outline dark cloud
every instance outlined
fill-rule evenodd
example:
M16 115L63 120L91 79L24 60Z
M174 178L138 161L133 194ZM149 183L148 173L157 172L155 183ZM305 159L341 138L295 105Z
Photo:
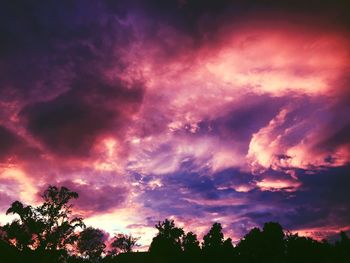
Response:
M350 152L350 136L349 138L350 130L350 118L347 112L349 111L349 107L338 104L335 109L332 109L327 112L324 112L325 116L327 113L330 117L323 125L323 132L320 136L320 140L313 146L316 151L325 151L334 152L334 150L340 147L349 154ZM331 163L336 160L337 157L330 154L329 158L329 162Z
M347 188L349 184L349 166L344 166L315 172L312 176L308 170L296 170L301 186L290 191L283 189L276 191L263 190L256 187L247 192L237 192L232 189L222 189L223 186L232 186L250 183L255 180L261 180L265 178L276 180L290 179L290 175L280 171L269 170L257 177L231 169L226 170L209 177L198 173L173 173L162 178L162 186L154 189L147 189L141 196L145 206L160 211L164 216L175 215L183 218L206 217L212 213L217 213L222 217L227 216L239 221L231 224L229 228L238 234L245 234L252 226L260 226L269 221L279 221L287 230L304 229L316 229L324 227L342 227L346 226L350 218L348 202L350 198ZM244 200L243 204L235 204L227 200Z
M307 174L305 171L300 173L300 180L303 184L304 190L300 192L300 197L296 196L294 200L298 200L301 204L303 197L306 197L310 204L312 204L316 207L321 206L332 208L343 207L349 207L348 200L350 200L350 194L347 188L350 182L350 176L349 178L350 168L348 164L344 166L339 167L324 169L317 172L313 175Z
M90 149L99 135L108 134L114 134L121 138L123 135L123 126L127 124L128 118L137 110L139 105L142 101L143 94L143 90L141 86L130 87L126 87L122 82L110 83L100 80L98 76L89 76L83 75L74 83L72 88L67 92L50 101L36 103L28 106L22 110L21 115L26 121L29 132L42 142L53 152L59 155L87 156Z
M240 230L241 236L245 235L247 232L251 230L252 226L252 225L260 227L263 227L264 223L269 222L280 222L284 228L285 229L287 229L285 223L285 218L283 217L283 213L276 213L276 211L263 211L265 210L260 211L257 209L246 213L242 215L240 220L242 224L246 223L248 227L244 227L242 230L239 226L233 224L232 227L235 231L236 229Z
M253 21L260 18L271 19L272 16L277 19L291 23L299 23L324 24L326 27L348 29L350 26L350 18L345 10L349 10L349 2L345 0L336 1L328 0L323 1L283 0L279 1L273 0L219 0L215 1L205 0L174 0L166 1L157 0L145 1L131 1L131 8L145 14L148 17L152 17L156 27L158 23L169 25L186 34L194 38L194 47L205 43L209 40L214 43L218 38L218 34L222 28L229 25L233 27L245 21Z
M199 126L204 130L206 130L213 134L220 137L225 140L232 140L243 142L245 142L247 147L252 134L258 131L263 127L267 125L270 120L274 117L287 102L286 98L273 97L265 96L266 95L256 96L247 94L244 98L244 103L239 103L232 105L230 110L227 114L209 122L202 122ZM205 129L205 127L211 127L209 128Z
M87 71L95 71L102 68L112 67L119 68L125 66L117 53L130 42L133 32L128 26L122 25L117 14L111 13L106 8L102 1L91 1L87 3L83 1L44 1L32 2L12 1L2 1L0 11L0 37L1 41L0 84L0 92L2 100L7 100L11 101L20 99L26 101L40 100L53 97L67 90L71 79Z
M172 139L211 137L218 144L232 145L242 156L246 155L252 135L268 125L282 109L288 110L285 118L276 124L267 140L274 141L279 135L281 144L274 154L287 160L285 149L298 145L310 134L314 136L307 144L316 153L329 153L328 164L334 163L335 153L340 148L349 152L349 80L345 75L333 83L338 93L334 94L296 96L286 91L277 92L274 96L249 94L227 107L209 120L203 118L194 134L186 128L175 132L169 131L169 124L176 120L178 113L185 115L196 107L197 100L188 109L176 95L178 86L170 84L172 92L155 86L147 95L147 105L143 105L147 84L155 81L158 73L166 79L161 85L177 79L169 77L161 71L172 71L172 62L188 71L197 63L210 63L203 56L219 53L227 38L239 33L245 23L260 21L266 23L259 29L263 30L280 25L287 36L289 26L303 29L301 35L313 28L327 39L328 32L342 31L342 36L348 36L350 26L348 1L256 0L219 0L215 1L195 0L105 1L91 0L33 1L5 0L0 3L0 105L5 107L0 114L0 163L15 157L29 160L29 156L52 153L54 158L43 162L36 160L29 169L19 161L18 168L30 178L39 176L28 171L48 172L44 180L53 180L79 193L80 197L74 204L88 216L110 211L115 208L126 207L131 190L138 194L137 201L146 208L165 218L172 215L183 218L200 218L203 222L213 214L239 221L231 227L242 234L256 224L260 226L267 221L278 221L288 229L328 226L344 226L350 221L349 206L349 166L334 168L314 167L314 171L298 170L293 168L267 169L259 175L252 175L244 163L245 172L232 168L213 173L206 165L210 157L181 156L182 162L175 172L160 177L153 174L134 174L135 186L110 185L116 176L114 172L94 170L94 159L89 168L71 165L70 159L89 157L94 144L103 137L111 136L119 140L116 146L118 151L131 141L147 156L139 162L146 167L153 155L163 157L157 166L171 158L177 148L171 143L159 143L164 137ZM20 182L8 182L1 177L0 192L0 210L11 201ZM271 181L284 180L288 183L294 173L300 186L271 189L258 187L257 183L267 179ZM307 76L313 68L308 65L292 66L292 75ZM141 65L134 68L146 72L150 63L152 79L142 81L142 73L127 71L140 61ZM42 153L26 145L34 138L42 147ZM164 218L145 218L148 226ZM134 117L141 107L143 110L133 127ZM254 69L273 73L274 69L267 67ZM100 161L117 162L114 157ZM306 40L306 46L319 44ZM310 22L310 28L304 29L302 25ZM219 97L217 103L229 103ZM186 83L179 77L179 85ZM190 92L181 95L191 97Z
M116 72L121 72L125 66L125 62L120 58L119 52L130 42L133 32L127 25L122 25L119 19L123 12L114 13L106 8L104 1L91 1L87 3L80 1L42 1L36 2L4 1L1 5L0 38L1 36L0 88L1 100L7 102L15 102L16 108L14 114L20 111L20 115L27 123L28 131L41 142L51 151L60 155L88 155L91 147L99 135L109 132L122 137L122 123L127 121L131 114L137 111L138 105L142 102L143 88L141 84L124 83L115 77L113 81L106 79L105 71L112 69Z
M330 209L327 207L323 207L321 208L315 207L308 205L300 205L292 212L287 214L287 219L285 223L285 227L288 228L298 228L327 225L328 224L327 219L329 218L330 214Z
M59 44L69 44L73 41L82 40L89 40L97 46L103 45L101 37L106 32L105 29L117 29L120 24L117 19L113 20L112 15L120 15L121 13L116 14L107 9L104 1L98 1L94 0L87 2L79 0L74 2L66 0L60 1L46 1L24 2L15 0L13 1L6 0L1 2L1 29L2 47L1 51L6 55L14 55L15 52L31 51L33 53L46 53L56 51L55 48L59 48ZM123 41L127 41L129 35L125 35ZM110 23L113 21L116 27ZM97 31L98 28L103 31ZM112 38L116 36L109 36Z
M217 194L212 180L206 176L202 176L197 173L189 173L191 172L182 171L167 175L162 178L160 187L153 187L149 184L152 180L159 179L159 177L146 176L148 177L139 181L143 185L143 189L142 193L138 199L145 206L161 212L165 217L172 215L186 215L190 214L197 217L203 216L204 211L203 206L191 202L190 199L217 199Z
M78 1L42 1L28 2L7 0L1 2L0 15L0 50L2 59L0 63L0 90L2 98L14 99L13 97L31 98L40 95L50 96L62 92L60 85L69 81L79 68L90 68L95 64L107 67L114 64L122 69L126 63L121 58L119 51L130 44L135 37L134 29L120 21L128 15L138 14L144 18L136 17L134 23L144 27L147 42L153 40L159 47L163 45L163 49L168 53L178 54L181 43L177 43L167 46L171 41L165 41L164 35L159 34L158 29L165 25L169 25L195 39L201 39L200 42L206 43L211 39L210 34L217 34L218 29L230 21L234 24L239 20L250 19L247 14L263 13L265 9L278 13L278 10L287 10L295 14L304 13L329 18L321 20L343 22L348 17L346 11L347 1L321 1L312 1L307 3L301 1L231 1L227 0L211 1L189 0L185 1L171 0L166 2L155 0L145 2L137 0L131 1Z
M297 175L301 183L301 187L293 192L282 192L258 191L257 189L249 193L249 197L250 203L261 207L265 207L272 215L265 218L266 222L274 219L279 218L279 222L289 230L305 228L311 228L327 226L346 226L350 218L348 201L350 200L349 191L346 189L349 184L349 166L342 166L344 167L330 168L312 173L311 175L308 171L302 170L297 171ZM255 216L250 219L256 220Z
M25 159L29 160L33 158L31 156L39 154L39 150L28 145L26 141L10 130L5 127L0 125L0 162L15 162L19 159Z
M15 152L15 149L21 145L20 139L8 129L2 126L0 126L0 143L1 147L0 152L0 160L5 158L9 156Z
M203 218L210 213L218 213L221 215L236 215L249 208L249 204L246 204L244 200L245 193L238 193L231 187L235 185L247 184L252 178L251 174L246 174L233 169L229 169L214 175L209 176L205 170L198 172L190 172L186 170L191 164L185 162L180 170L174 173L162 176L161 181L161 186L153 188L149 186L149 182L155 179L160 179L159 177L146 176L152 178L138 181L144 185L144 190L139 199L145 206L161 212L164 217L172 215L181 216L184 218ZM220 190L224 186L229 188Z
M97 186L91 183L82 184L78 184L71 181L63 181L58 184L68 188L69 190L77 192L80 197L72 202L78 210L82 211L85 216L87 216L107 212L124 206L128 195L128 188L121 186L113 186L107 185Z

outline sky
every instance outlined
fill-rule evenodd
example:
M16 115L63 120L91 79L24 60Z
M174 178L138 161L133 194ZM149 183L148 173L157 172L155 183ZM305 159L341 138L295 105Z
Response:
M84 216L86 224L103 229L112 235L121 232L141 237L139 244L148 246L156 232L154 225L165 218L174 219L177 225L203 236L214 222L221 222L225 235L237 241L252 228L269 221L278 221L287 230L319 239L333 237L341 230L350 231L350 20L347 1L229 0L202 1L196 0L140 1L85 0L37 1L3 0L0 4L0 222L4 223L12 219L4 214L12 201L19 200L27 204L39 204L41 192L49 185L65 186L79 193L79 199L74 202L74 214Z

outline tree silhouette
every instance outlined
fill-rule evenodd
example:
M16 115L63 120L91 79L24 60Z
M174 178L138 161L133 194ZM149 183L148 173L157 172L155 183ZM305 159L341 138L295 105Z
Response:
M285 245L284 244L284 234L282 226L278 223L274 222L268 222L264 224L263 231L262 233L263 237L262 241L264 259L268 262L281 262L284 256Z
M41 219L39 219L32 206L24 206L20 201L15 201L7 211L6 214L17 214L19 217L19 219L15 219L12 223L7 224L4 226L2 228L5 233L5 238L16 246L20 250L24 250L28 249L33 246L36 241L35 238L35 234L39 239L41 238L40 234L43 230L44 224Z
M245 235L243 239L239 242L236 248L238 256L241 260L243 262L253 262L251 263L258 262L262 257L263 252L262 241L262 233L260 229L258 228L253 228L249 233Z
M79 251L83 256L88 258L91 262L98 262L99 259L106 246L104 243L106 239L103 231L92 227L89 227L85 229L79 234L79 237L77 245Z
M231 238L227 238L223 243L222 248L222 253L225 258L231 258L235 255L233 254L234 252L234 248L232 243L232 239Z
M154 254L157 254L161 256L169 256L181 253L182 249L181 248L181 237L183 236L184 232L182 228L175 227L174 220L165 219L165 221L159 223L155 226L158 230L158 234L153 238L149 251Z
M299 236L296 232L296 234L287 233L285 239L286 255L285 253L286 262L317 262L341 262L333 258L330 244L325 241L320 242L309 237L305 237Z
M214 223L209 231L203 238L202 248L203 252L206 257L211 259L211 261L221 259L231 259L233 256L233 247L231 238L226 239L225 241L224 236L224 235L222 231L222 227L220 223Z
M131 235L121 234L117 234L119 235L114 236L113 241L110 246L114 249L111 254L117 254L115 253L120 252L127 253L132 252L133 248L138 244L136 244L139 239L140 238L136 238Z
M285 246L284 239L284 233L282 228L280 224L273 222L269 222L264 224L263 231L258 228L254 228L241 240L237 246L238 255L242 258L243 262L279 262L283 261L284 255Z
M78 194L64 187L58 188L55 186L49 186L44 192L42 196L44 203L37 208L41 219L44 223L44 240L43 244L46 249L61 249L65 247L69 244L72 245L77 238L74 231L77 227L85 227L81 217L70 218L72 206L69 202L73 199L78 198Z
M78 194L69 190L64 187L58 188L54 186L49 186L44 192L42 196L44 203L40 206L36 207L28 206L24 206L20 201L15 201L7 211L7 214L17 214L19 218L1 228L5 231L5 239L16 246L20 251L30 250L45 251L51 251L52 257L58 258L66 255L66 249L67 245L73 245L77 238L74 231L78 227L84 227L82 219L75 217L71 219L71 211L72 205L69 203L72 198L77 198Z
M350 259L350 239L344 231L341 231L340 234L340 241L337 241L335 245L336 250L336 254L337 254L339 259L343 261L347 260L345 259Z
M219 254L221 249L224 242L224 236L222 232L222 227L220 223L214 223L209 231L203 238L203 244L202 248L204 253L209 254L207 255Z
M201 249L200 251L199 241L197 239L197 235L192 232L188 232L187 234L183 236L182 242L182 246L184 253L190 256L195 256L199 254L200 254Z
M0 227L0 262L34 262L38 263L57 262L73 263L90 262L179 262L221 262L219 261L246 263L303 263L316 262L320 263L349 262L350 258L350 240L345 232L340 232L340 239L334 244L329 243L325 240L320 241L288 232L285 234L280 223L270 222L265 223L263 229L254 228L240 240L234 248L231 238L224 239L221 223L214 223L208 233L204 236L201 249L195 233L189 232L185 234L182 228L176 227L174 221L166 219L155 226L158 232L153 239L148 252L130 253L138 240L130 235L119 234L115 236L108 242L113 249L105 258L104 255L105 243L108 239L102 230L91 227L86 228L81 218L72 216L72 207L70 200L78 198L78 194L64 187L49 186L42 195L44 203L36 207L25 205L18 201L13 202L6 213L18 216L12 222Z

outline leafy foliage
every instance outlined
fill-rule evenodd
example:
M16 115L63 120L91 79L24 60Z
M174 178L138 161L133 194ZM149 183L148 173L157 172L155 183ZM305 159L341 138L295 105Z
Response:
M203 250L209 253L211 253L219 249L222 245L224 241L224 236L222 232L222 227L220 223L214 223L212 227L209 231L203 238Z
M105 234L102 230L91 227L89 227L85 229L79 234L79 237L77 245L79 252L85 257L86 257L92 261L95 262L99 259L106 246L104 243L106 240Z
M114 236L113 241L111 244L111 246L114 250L113 249L112 254L117 254L115 253L120 252L127 253L132 252L133 248L138 245L136 244L139 239L140 238L136 238L131 235L121 234L116 234L118 235Z
M200 253L200 249L199 242L197 239L197 235L192 232L188 232L187 234L183 236L182 244L183 252L189 255L196 255Z
M41 206L35 207L23 205L20 201L15 201L7 211L7 214L16 214L20 217L2 228L6 233L6 239L11 242L20 250L30 249L45 250L64 250L67 245L73 245L77 238L74 231L78 227L84 227L83 219L77 217L71 218L71 210L72 206L70 203L71 199L78 198L78 194L69 190L64 187L58 188L54 186L49 186L44 192L42 196L44 202Z
M181 237L185 234L182 228L175 227L174 220L165 219L165 221L159 223L155 226L158 230L158 234L154 237L150 246L150 253L157 253L161 255L168 255L177 254L182 251L181 246Z

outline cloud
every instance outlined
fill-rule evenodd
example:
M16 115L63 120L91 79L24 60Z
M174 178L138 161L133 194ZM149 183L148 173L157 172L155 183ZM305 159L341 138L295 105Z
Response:
M291 178L289 174L285 174L271 170L267 175L263 174L255 177L251 175L232 170L218 173L213 178L197 174L187 174L183 172L172 174L162 178L160 187L150 188L141 195L139 200L143 200L145 206L161 213L160 217L163 218L172 216L184 223L186 227L192 225L189 221L194 220L202 225L207 225L216 220L224 223L226 233L235 233L233 237L241 237L238 233L244 234L251 228L257 225L262 226L264 222L273 220L281 223L286 229L291 230L318 228L328 226L338 230L347 226L348 215L346 205L348 199L345 185L347 185L347 167L332 168L310 175L307 170L298 170L296 175L298 180ZM250 191L236 191L235 187L245 183L250 186ZM333 193L334 189L338 189L334 196L327 196ZM200 233L205 230L197 229Z
M344 107L335 111L333 102L329 101L325 98L311 98L307 99L299 100L285 108L265 126L252 136L247 157L251 160L253 167L257 168L258 166L266 168L273 167L274 169L285 168L301 168L306 169L327 166L341 166L347 164L349 153L349 143L346 137L340 136L346 131L349 121L346 116L338 118L340 113L348 111Z
M0 160L6 159L6 157L9 157L16 152L16 148L20 147L21 145L19 138L9 130L2 126L0 126L0 144L2 145L0 155Z
M156 222L167 217L173 218L186 228L203 234L215 220L222 222L226 233L237 239L251 228L266 221L279 221L290 230L332 230L345 228L349 217L345 200L349 200L346 190L349 155L348 78L349 54L349 20L345 1L324 1L320 3L300 1L243 1L176 1L81 1L72 1L28 3L17 1L2 1L0 11L0 130L1 194L6 202L17 196L29 203L30 196L50 183L64 185L81 194L75 206L93 226L106 228L108 232L129 230L147 236L142 242L150 242Z
M293 191L301 185L300 182L296 181L279 179L272 180L267 178L268 179L261 179L263 180L257 182L256 185L263 191L279 191L283 190L288 191Z
M17 182L11 178L5 178L2 173L1 175L0 182L1 182L0 195L0 212L4 212L10 207L11 203L15 201L17 197L16 195L18 191L15 189L19 187Z
M31 203L36 203L36 187L33 179L20 168L11 165L9 166L4 166L0 168L0 180L2 183L1 192L3 192L7 195L11 196L12 200L19 198L18 199L22 202L30 204Z
M121 83L105 83L93 77L85 76L81 76L81 79L73 85L72 89L50 101L36 103L26 107L22 110L21 114L27 122L28 131L41 141L51 151L60 155L73 155L83 156L88 154L96 139L100 136L119 131L122 138L122 127L129 116L137 110L138 105L142 100L142 88L138 87L130 88L123 87Z
M81 214L85 217L90 217L94 215L103 214L125 206L128 196L128 189L126 186L104 185L97 186L91 183L84 181L79 181L75 182L71 181L63 181L58 184L68 188L69 190L77 192L80 198L73 200L74 208L74 212Z
M58 5L52 1L41 3L25 3L6 1L1 4L2 20L1 34L3 58L0 63L0 91L1 97L0 102L6 109L1 114L4 124L22 134L26 142L46 149L58 155L69 155L73 156L88 155L90 150L98 136L107 132L124 134L121 127L138 108L142 100L144 89L141 83L134 79L124 82L118 77L126 66L120 53L125 50L133 35L133 31L127 24L122 22L124 12L109 12L105 4L94 1L89 3L64 1Z
M248 160L257 159L258 164L267 167L282 162L287 164L293 162L291 166L304 168L311 165L327 165L327 156L334 155L335 165L343 165L347 158L346 151L342 148L320 153L311 146L297 145L296 140L302 141L304 130L310 131L310 139L315 145L319 131L317 127L310 127L311 120L293 121L292 116L309 114L314 118L323 122L320 112L330 112L329 107L340 88L333 84L339 82L348 64L347 53L347 38L339 32L316 30L310 34L316 25L291 24L284 21L279 25L273 24L259 17L261 24L247 20L235 27L227 28L223 34L223 41L211 42L208 46L204 44L194 51L188 46L183 50L180 57L176 59L161 53L162 45L143 50L135 49L135 53L139 53L139 62L135 66L147 80L147 92L139 118L143 125L135 128L135 133L142 142L146 142L147 156L156 156L150 153L171 153L152 166L155 171L163 164L167 169L161 169L160 173L172 172L178 168L183 157L178 158L178 145L188 140L194 144L200 140L193 139L202 136L212 145L229 145L231 149L218 150L213 158L217 158L215 166L217 170L239 165L246 168L242 156L248 154ZM264 135L264 129L270 121L280 118L278 113L285 114L292 111L285 123L281 120L281 129L277 129L270 135ZM181 43L182 35L174 28L169 27L166 32ZM283 132L282 127L288 129L284 139L275 138L279 132ZM277 148L265 153L263 149L270 150L275 145L268 145L271 141L275 142ZM262 134L260 139L267 142L258 142L259 130ZM316 161L310 159L313 153L317 156ZM251 140L249 148L244 140ZM312 102L312 106L306 105L308 100ZM196 145L196 149L202 149L202 145ZM210 159L200 156L201 161ZM202 134L211 134L206 139ZM156 100L158 108L153 107ZM324 57L325 52L330 56ZM298 107L299 102L304 106Z

